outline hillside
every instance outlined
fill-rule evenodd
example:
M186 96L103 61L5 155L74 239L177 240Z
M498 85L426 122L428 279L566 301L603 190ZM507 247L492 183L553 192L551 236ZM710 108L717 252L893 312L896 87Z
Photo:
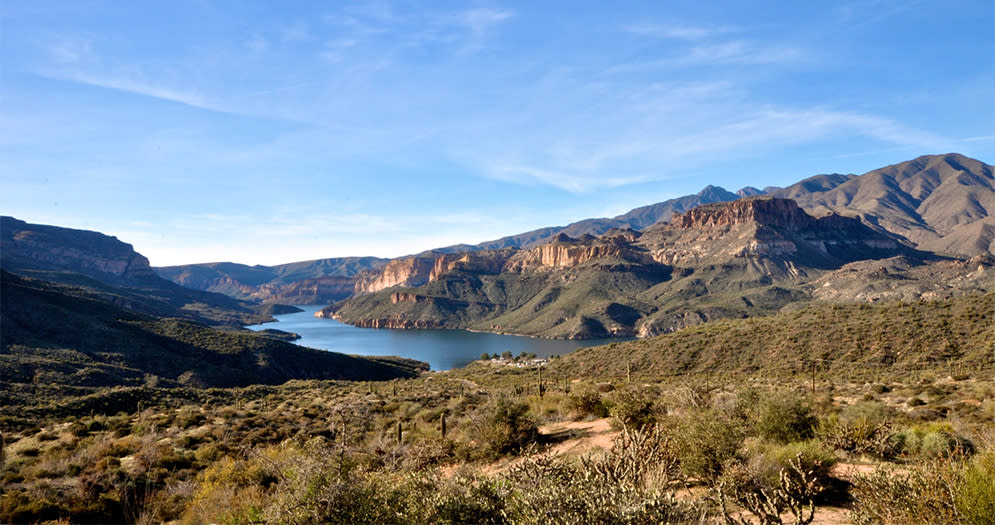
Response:
M588 235L575 239L561 233L550 242L525 250L478 251L466 254L430 254L392 261L362 289L365 293L322 310L321 314L360 326L384 328L464 328L559 338L654 335L717 319L773 313L793 302L812 300L812 289L808 283L853 261L907 255L915 266L928 263L928 256L913 251L855 219L833 215L817 218L803 212L793 201L768 197L750 197L731 202L704 205L674 217L669 224L660 223L642 232L615 229L599 237Z
M140 386L150 384L164 387L185 385L203 387L282 383L292 379L327 379L376 380L410 376L417 373L422 364L410 360L370 359L305 348L251 332L223 331L182 319L153 317L116 306L88 290L30 279L3 272L0 281L2 288L0 370L6 395L28 394L38 388L61 389L76 387Z
M346 257L314 260L271 266L251 266L228 262L195 264L154 268L159 275L181 286L198 290L221 293L238 299L264 303L317 304L332 303L353 294L354 276L361 271L381 268L388 260L374 257Z
M687 374L762 374L768 376L806 372L814 362L817 370L842 377L861 372L873 374L888 369L909 371L960 368L978 369L990 366L995 347L995 324L989 322L995 315L995 292L936 301L892 302L878 305L860 304L816 304L795 312L745 319L719 321L648 339L580 349L556 361L554 371L578 377L620 377L629 372L657 376L681 376Z
M995 209L995 178L992 165L954 153L942 155L929 155L875 170L856 177L837 177L832 180L818 178L808 179L788 188L774 191L771 195L795 199L804 210L817 215L829 212L858 216L867 224L902 237L912 245L922 250L960 256L993 255L993 227L991 211Z
M148 259L135 251L131 245L98 232L27 223L11 217L0 217L0 267L5 271L24 276L86 288L102 299L122 307L149 315L175 317L212 324L241 326L271 319L251 306L222 294L189 289L159 277L149 265Z

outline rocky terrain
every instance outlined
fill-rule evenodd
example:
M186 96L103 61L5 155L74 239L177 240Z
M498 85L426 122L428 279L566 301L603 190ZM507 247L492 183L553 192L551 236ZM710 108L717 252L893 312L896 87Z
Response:
M9 217L0 217L0 255L4 267L10 269L20 268L34 270L70 271L103 280L118 282L139 281L157 277L150 266L148 259L134 251L132 245L120 241L115 237L107 236L97 232L31 224Z
M921 156L913 160L878 169L859 176L810 179L770 194L796 200L803 209L814 214L833 212L859 217L870 226L894 234L922 250L957 256L993 255L995 249L991 211L995 209L995 178L992 165L957 154Z
M308 304L326 304L346 298L354 293L356 283L354 277L361 271L382 268L388 260L372 257L343 257L300 262L274 266L250 266L233 263L208 263L154 268L160 275L182 286L199 290L221 293L237 299L263 303Z
M27 223L11 217L0 217L0 268L11 273L84 288L117 305L149 315L176 317L212 324L241 325L272 319L269 315L261 314L258 308L225 295L186 288L162 278L150 267L148 259L134 250L132 246L113 237L96 232Z
M801 210L793 200L762 196L698 207L640 232L631 229L612 230L599 237L588 235L575 239L561 233L550 242L528 249L483 250L462 255L437 254L430 273L428 257L398 261L386 279L369 282L422 284L366 288L365 292L318 313L360 326L396 328L466 328L549 337L580 338L614 336L650 336L717 319L743 317L774 312L790 304L830 298L814 291L814 281L853 262L903 256L910 269L940 265L943 259L914 250L893 237L864 225L859 219L833 214L816 218ZM987 291L988 279L967 279L948 293L959 294ZM848 292L866 297L867 292L840 286L831 300L841 301ZM931 287L920 278L920 287L904 286L905 295L919 290L928 296ZM929 271L918 269L908 275L924 275Z

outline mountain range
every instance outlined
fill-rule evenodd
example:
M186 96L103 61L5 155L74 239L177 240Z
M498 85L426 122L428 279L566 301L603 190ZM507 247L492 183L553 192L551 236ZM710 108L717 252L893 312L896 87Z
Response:
M271 267L218 263L178 266L156 269L160 274L176 283L202 290L224 293L237 298L261 302L297 304L330 304L356 294L362 294L393 286L424 284L436 259L446 255L478 251L531 248L551 241L560 233L578 239L586 235L602 235L613 229L628 228L642 230L698 206L763 195L794 200L807 213L817 216L832 212L858 217L870 228L893 237L906 246L945 256L968 257L995 254L995 219L988 211L995 209L995 185L991 165L952 153L943 155L930 155L871 171L862 175L824 174L810 177L784 188L768 187L762 190L746 186L735 193L711 185L697 193L637 208L617 217L587 219L563 226L547 227L474 245L454 245L388 261L374 258L327 259Z
M888 299L940 298L989 291L995 226L995 182L991 165L956 154L924 156L863 174L820 174L783 188L744 188L735 193L711 185L696 194L641 207L613 218L588 219L563 226L543 228L474 245L456 245L389 260L369 257L325 259L267 267L223 262L153 269L172 283L159 278L129 246L93 232L73 232L79 239L66 242L55 229L4 218L4 267L32 277L73 284L87 278L97 280L104 296L151 312L215 323L243 323L246 316L265 314L255 304L332 304L319 314L361 326L405 328L464 328L551 337L649 336L713 320L773 313L813 301L872 301ZM76 261L68 273L60 269L67 259Z

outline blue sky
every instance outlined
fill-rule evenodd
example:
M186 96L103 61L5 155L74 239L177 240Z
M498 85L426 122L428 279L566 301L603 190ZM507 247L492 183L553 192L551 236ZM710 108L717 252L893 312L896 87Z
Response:
M631 208L698 191L709 183L726 187L784 185L821 172L861 173L923 154L957 151L992 164L995 159L995 18L992 1L735 2L227 2L178 0L166 2L2 2L0 14L0 212L33 222L102 231L128 241L158 265L227 260L255 265L350 255L396 256L460 242L472 243L589 217L618 215Z

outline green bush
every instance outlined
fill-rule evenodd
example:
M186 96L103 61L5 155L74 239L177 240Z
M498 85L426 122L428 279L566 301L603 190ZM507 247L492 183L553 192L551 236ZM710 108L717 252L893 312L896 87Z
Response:
M647 392L631 389L618 391L614 396L611 414L614 418L613 425L617 428L629 428L640 429L649 427L657 423L658 415L661 411Z
M536 423L527 414L529 408L527 404L514 402L503 398L490 405L484 407L483 421L476 425L477 435L489 452L498 455L521 452L526 446L538 440L539 432Z
M698 502L678 500L667 488L672 475L676 472L677 459L669 439L659 427L641 430L625 430L608 452L581 458L580 462L566 461L549 454L530 456L513 468L506 479L511 490L507 515L510 522L527 524L566 523L690 523L701 522L709 517L709 510Z
M852 520L858 524L884 523L889 524L934 523L960 523L960 517L952 499L953 490L958 484L959 464L945 459L936 459L921 465L913 465L900 470L881 466L870 474L856 476L850 493L854 501Z
M721 499L729 498L759 518L762 523L781 523L779 516L787 510L800 519L813 513L815 500L834 485L830 473L837 460L831 451L814 441L778 445L760 444L749 449L744 460L734 460L727 464L717 483L717 489Z
M760 436L772 442L784 444L797 441L802 441L813 437L817 420L807 400L792 393L780 393L772 395L758 404L754 419L754 428Z
M965 523L982 525L990 523L995 515L995 451L988 451L975 457L965 470L959 486L955 493L955 506L962 516Z
M582 419L588 417L595 417L600 418L609 416L609 409L600 393L592 390L589 390L569 395L568 400L568 407L571 414L574 419Z
M917 425L903 429L890 437L889 444L897 453L905 456L944 457L954 455L972 455L975 451L975 446L970 440L954 432L950 426L945 424L928 424L924 425Z
M874 400L870 401L861 401L843 408L840 415L840 419L845 422L854 422L860 420L864 420L871 424L878 424L890 422L893 416L894 410L887 405L879 401Z
M682 472L687 476L697 478L713 484L721 474L725 464L736 456L745 436L741 423L716 417L714 412L706 410L687 413L680 418L673 429L674 442L680 458Z

